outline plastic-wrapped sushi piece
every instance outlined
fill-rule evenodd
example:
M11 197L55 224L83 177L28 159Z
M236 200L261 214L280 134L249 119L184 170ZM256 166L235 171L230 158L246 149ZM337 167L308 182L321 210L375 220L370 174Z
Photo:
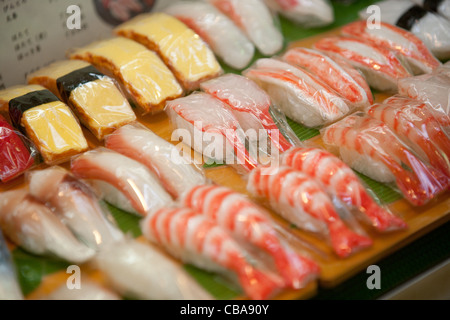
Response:
M28 82L31 84L39 84L45 87L71 107L83 124L95 135L98 140L103 140L104 136L112 132L121 126L136 120L136 116L130 105L116 85L113 79L105 75L89 64L80 60L66 60L56 62L33 73L28 76Z
M241 69L247 66L253 57L255 50L254 45L234 23L226 16L210 4L201 2L189 1L179 1L167 7L164 11L180 20L197 33L209 45L216 55L222 59L228 65L236 69Z
M167 100L179 97L183 95L183 90L170 70L158 56L155 52L149 50L142 45L132 40L121 37L117 37L111 39L95 42L85 47L76 49L69 55L71 59L77 59L84 60L94 65L97 69L106 74L114 77L119 83L132 101L134 101L144 114L161 112Z
M429 11L437 13L447 18L448 19L450 19L450 0L412 0L415 4L419 5L426 10Z
M72 263L83 263L91 259L95 254L95 250L86 246L76 238L73 234L55 214L46 205L30 195L27 190L25 188L16 190L0 193L0 225L5 235L14 243L27 251L37 255L56 257Z
M33 86L24 86L14 87L0 91L0 103L9 106L9 115L11 120L15 127L23 130L39 151L43 158L46 164L55 164L63 162L67 160L71 157L86 151L89 147L77 118L73 114L71 110L66 104L62 102L52 93L43 87Z
M3 236L2 232L0 227L0 300L22 300L24 299L22 291L18 282L17 273L14 266L10 252L7 245L6 240Z
M430 73L442 64L436 59L421 39L420 39L412 33L390 24L381 22L378 28L369 28L366 21L359 21L348 24L342 28L342 33L347 36L359 37L371 42L380 47L388 48L393 51L395 51L397 55L404 63L408 65L415 74Z
M7 122L5 118L0 115L0 181L7 182L20 176L35 165L35 157L37 156L37 152L32 149L33 148L29 143L24 143L24 140L28 142L26 137L22 136L22 133L18 132ZM30 145L30 147L26 146Z
M432 53L439 59L446 59L450 58L450 33L447 31L450 30L450 21L444 17L425 9L408 0L399 1L397 0L386 0L374 3L381 11L381 21L400 27L411 32L421 39ZM367 10L361 10L360 15L361 19L367 19L370 14Z
M197 89L202 81L215 77L223 72L214 54L207 44L192 30L179 20L165 13L154 13L150 14L142 14L119 26L115 30L115 34L135 40L148 48L157 52L174 74L185 89L189 91Z
M266 0L266 2L269 7L288 19L306 28L312 28L326 26L334 22L334 10L328 0Z
M339 150L340 156L345 163L357 171L362 173L377 181L385 183L395 183L408 201L415 206L424 205L448 189L450 182L446 175L435 169L425 160L420 157L403 143L400 139L385 123L364 114L359 113L350 116L322 130L322 138L328 147Z
M240 0L207 0L231 19L247 36L255 45L258 50L264 55L270 56L280 51L283 46L283 35L277 28L274 22L274 18L263 0L248 0L244 1Z
M323 51L331 57L336 55L341 58L354 67L363 72L369 85L377 90L393 92L397 92L397 80L403 78L413 75L404 66L393 52L386 48L378 46L361 38L340 36L338 37L329 37L321 39L314 44L314 48L318 50Z

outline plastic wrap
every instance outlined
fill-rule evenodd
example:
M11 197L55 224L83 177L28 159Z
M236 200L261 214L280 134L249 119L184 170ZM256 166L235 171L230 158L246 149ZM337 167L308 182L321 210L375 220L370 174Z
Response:
M84 136L78 120L73 114L70 108L49 91L42 87L38 86L22 86L22 88L14 87L0 92L0 100L9 105L9 115L11 120L15 127L23 130L39 151L43 158L46 164L52 165L66 161L71 157L87 150L89 146ZM23 94L19 96L15 95L20 92Z
M165 188L174 198L178 198L182 192L194 186L206 183L206 178L202 170L194 165L192 160L180 155L180 150L174 145L161 138L141 124L135 123L123 127L117 130L106 138L106 147L122 154L143 164L157 176Z
M402 64L393 52L385 48L381 47L359 38L339 36L340 37L329 37L321 39L314 44L314 48L318 50L323 51L332 57L336 55L342 58L348 63L361 71L365 76L368 84L373 88L382 91L397 92L397 79L408 77L412 75Z
M157 54L136 42L122 37L118 37L93 43L85 47L74 50L69 56L73 59L79 59L84 60L92 64L105 74L111 75L119 82L130 99L136 103L140 108L143 114L154 113L160 112L164 107L166 100L183 96L183 90L170 70L158 56Z
M432 167L409 148L382 122L364 114L360 113L348 117L322 130L322 138L327 146L338 148L342 159L347 165L373 179L385 183L395 183L408 201L415 206L424 205L448 188L449 180L444 174Z
M342 33L346 36L352 36L364 39L380 47L386 48L396 52L398 58L407 65L415 74L430 73L442 64L436 59L423 42L423 41L410 32L389 24L381 22L378 28L370 28L366 21L358 21L348 24L342 28Z
M265 0L265 1L269 7L288 19L306 28L311 28L327 26L334 22L334 12L333 8L328 0Z
M328 240L337 256L345 258L356 252L372 245L372 240L366 236L355 232L346 225L341 219L333 203L333 201L319 183L306 174L286 166L272 166L270 167L259 167L252 171L249 176L247 190L255 196L266 198L269 202L271 207L285 219L299 228L316 234Z
M248 65L253 57L255 50L254 45L232 21L210 4L201 2L189 1L179 1L165 9L165 12L175 17L192 29L209 45L216 55L222 59L229 66L236 69L242 69Z
M317 127L334 122L343 117L351 111L346 100L341 97L324 83L309 73L285 62L273 58L269 59L258 59L254 65L243 73L247 77L253 80L263 89L268 93L274 104L291 119L308 127Z
M379 8L381 21L400 27L411 32L423 41L430 51L439 59L446 59L450 58L450 33L447 31L450 30L450 21L444 17L427 10L419 6L408 0L403 1L389 0L373 3ZM366 10L362 10L359 14L361 18L365 20L372 14Z
M211 159L219 163L234 166L239 170L250 171L257 165L258 160L252 157L253 152L247 150L245 144L245 134L236 118L224 103L210 95L205 93L196 93L189 96L168 102L166 107L166 111L172 123L173 127L178 129L173 133L183 138L183 142L207 158L204 162L208 163Z
M262 0L248 0L244 1L240 0L206 0L230 18L247 36L255 45L258 50L264 55L268 56L278 53L283 47L283 36L281 32L277 27L269 9Z
M0 225L4 233L11 241L25 250L39 256L51 256L60 258L72 263L83 263L89 260L95 255L95 251L81 243L51 210L42 203L30 195L26 189L20 189L6 192L0 194Z
M358 108L364 108L373 103L373 95L364 77L358 71L341 59L334 57L334 60L319 51L305 48L294 48L287 51L283 56L283 60L295 66L305 69L325 83L348 101L348 105L353 109Z
M0 115L0 180L5 183L20 176L36 164L37 152L32 145L30 141L19 132L15 131L13 127Z
M116 85L115 81L102 73L88 63L78 60L67 60L56 62L29 75L27 80L31 84L39 84L45 87L71 107L81 121L94 135L99 140L103 140L104 136L112 132L117 128L136 120L136 116L130 105Z
M261 257L266 253L278 272L283 278L287 286L297 289L304 287L311 281L315 279L319 272L319 266L309 258L297 253L284 241L279 236L275 227L275 223L267 212L244 196L232 190L225 187L210 185L205 185L201 186L197 186L186 191L180 200L180 204L196 211L200 214L203 214L230 233L236 240L252 246L253 251L257 250L256 256Z
M6 242L6 239L4 238L0 227L0 300L22 300L24 299L22 291L18 282L17 272L16 270Z
M100 252L93 261L96 268L104 274L107 283L124 296L144 300L211 300L214 298L208 293L185 271L181 265L177 263L148 243L141 243L134 240L127 240L115 244Z
M366 190L364 184L351 169L341 159L326 151L318 148L307 147L303 148L294 148L282 154L280 160L280 164L291 167L304 173L322 184L323 188L332 196L337 198L353 213L355 208L357 217L375 228L378 232L387 232L406 228L406 223L396 216L385 206L380 206Z
M216 59L214 54L205 42L192 30L176 18L164 13L154 13L152 14L142 14L123 24L115 29L116 34L135 40L139 42L148 48L157 52L172 71L185 89L189 91L197 89L200 82L217 76L223 72L220 65Z
M101 205L98 198L90 187L82 181L78 180L66 170L60 167L54 167L43 170L30 172L28 176L29 187L31 195L43 202L55 213L80 241L97 251L110 244L122 240L124 236L117 226L109 211L105 207Z
M142 216L146 215L151 211L163 206L170 205L173 201L171 197L160 184L157 178L142 164L132 159L122 155L114 151L101 147L85 153L84 154L72 159L71 170L75 176L82 179L97 180L103 183L94 182L93 186L100 189L99 191L105 200L119 208L130 213L130 207L133 209L131 213L137 213Z
M179 260L209 271L221 273L227 276L235 276L243 290L249 298L257 300L268 299L284 287L284 282L278 277L249 263L252 259L246 251L227 232L206 216L189 208L164 208L154 212L141 222L143 233L146 238L162 247ZM167 230L177 230L177 232L167 232Z

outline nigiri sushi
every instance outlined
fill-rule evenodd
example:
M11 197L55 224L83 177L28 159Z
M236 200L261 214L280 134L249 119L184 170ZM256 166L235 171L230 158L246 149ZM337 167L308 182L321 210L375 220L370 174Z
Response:
M70 301L106 301L121 300L121 297L114 292L92 281L82 281L79 289L74 290L69 289L66 283L65 283L54 290L49 294L43 297L41 300L45 300Z
M274 23L274 20L266 4L261 0L248 0L244 1L240 0L207 0L231 19L247 36L255 45L258 50L264 55L273 55L281 50L283 46L283 35L277 28Z
M173 74L155 52L149 50L142 45L132 40L122 37L117 37L110 39L104 40L92 43L87 46L76 49L68 56L72 59L77 59L86 61L92 64L98 69L107 75L111 75L119 82L129 98L133 100L144 114L160 112L163 108L166 100L176 98L183 95L183 90Z
M99 252L93 261L94 266L104 274L107 284L122 295L128 297L143 300L211 300L214 298L202 287L184 270L182 266L162 252L157 248L149 243L142 243L132 239L116 243Z
M292 144L284 138L279 129L270 115L271 100L267 93L262 90L255 82L245 77L234 74L229 74L210 80L201 84L201 89L227 104L231 109L238 120L241 126L244 131L264 129L267 133L273 144L282 152L292 147Z
M7 122L5 118L0 115L0 180L3 182L7 182L21 175L29 169L36 163L32 153L22 140L19 133L15 131L13 127Z
M423 42L423 41L410 32L390 24L381 22L377 28L369 28L369 27L366 21L358 21L348 24L342 28L342 33L346 36L352 36L365 39L380 47L384 47L396 52L397 56L408 65L415 74L429 73L441 65L440 61L436 59Z
M323 235L329 238L334 251L339 257L344 258L356 252L372 245L372 240L366 236L360 235L349 229L336 212L331 200L321 185L309 176L301 172L286 166L276 167L277 166L265 167L260 166L251 172L248 180L247 189L254 195L268 199L272 208L284 218L301 229Z
M450 33L447 31L450 30L450 20L433 12L428 11L408 0L399 1L397 0L385 0L374 3L379 9L381 21L394 25L411 32L421 39L432 53L439 59L446 59L450 58ZM366 20L370 14L366 9L359 12L360 18Z
M355 108L363 108L373 103L373 96L368 84L362 75L355 69L341 59L332 59L323 53L316 50L305 48L292 48L285 53L282 58L287 62L291 64L305 69L314 75L343 97L349 101L349 104Z
M301 25L301 26L309 28L326 26L334 22L334 10L330 3L326 0L266 0L266 2L269 7L288 19Z
M316 127L333 122L343 117L350 111L346 101L324 83L307 72L280 60L266 58L257 60L252 68L244 72L244 75L254 81L269 94L274 104L280 108L285 114L293 120L303 124L309 127Z
M397 80L403 78L411 76L411 74L402 64L393 52L383 47L381 47L360 38L340 36L335 37L327 37L317 41L314 45L315 49L322 51L332 57L336 55L342 58L348 63L363 72L369 85L374 88L381 91L386 91L397 92Z
M288 166L300 171L319 181L330 194L336 197L351 208L357 208L362 217L374 227L378 231L383 232L402 229L406 228L406 223L402 220L378 205L370 195L354 172L340 159L327 151L315 148L294 148L280 155L280 164Z
M43 170L31 172L28 176L30 194L41 201L47 204L61 220L83 243L97 251L106 245L123 239L124 235L117 227L109 211L101 207L97 197L88 185L77 179L66 170L60 167L54 167Z
M230 19L210 4L201 2L187 1L179 1L167 7L164 11L180 20L202 37L205 42L207 42L216 55L222 59L228 65L236 69L241 69L247 66L253 57L255 50L254 45Z
M91 259L95 254L95 250L86 246L77 239L72 233L51 210L42 203L30 195L24 187L21 189L0 193L0 226L3 230L6 236L15 244L32 253L37 255L54 256L72 263L83 263Z
M354 114L330 126L323 130L322 137L326 145L339 148L341 157L345 163L354 169L378 181L386 183L395 182L407 200L413 205L420 206L425 204L446 190L449 184L448 178L439 171L433 168L417 156L382 122L371 117L361 114Z
M199 153L222 163L233 165L240 165L244 170L251 171L257 164L257 160L254 159L247 150L244 143L245 135L236 118L223 102L206 93L196 93L189 96L167 102L166 111L175 127L179 129L184 129L189 132L190 139L184 139L183 142L189 145ZM208 133L213 136L208 144L206 137L201 134ZM235 154L237 158L235 162Z
M137 41L149 49L156 51L173 73L184 88L188 91L196 90L201 82L217 76L223 72L221 67L212 51L206 43L192 30L179 20L163 12L156 12L154 13L142 14L120 25L114 30L115 34Z
M154 133L142 125L134 124L130 124L119 129L107 137L105 146L110 149L122 154L143 164L154 173L158 177L165 188L174 198L178 198L180 194L194 186L207 183L204 175L200 170L195 168L190 164L185 162L185 160L174 145L159 137Z
M102 140L104 136L112 132L118 127L136 120L136 116L128 101L117 87L113 79L105 75L89 64L80 60L61 60L53 63L46 67L42 68L28 76L28 83L35 84L41 84L72 108L82 123L93 133L98 140Z
M188 208L164 208L154 212L142 221L141 227L146 238L164 248L176 258L184 262L192 264L200 268L213 272L236 275L242 288L248 297L255 300L269 299L283 287L283 282L276 277L255 267L248 262L249 256L242 248L228 233L207 217Z
M450 0L412 0L415 4L419 5L425 9L425 10L440 14L448 19L450 19Z
M13 263L12 258L5 239L0 228L0 301L9 300L23 300L24 298L22 291L18 282L17 272Z
M127 211L130 203L133 209L133 213L137 213L143 216L147 215L149 211L161 207L172 204L173 200L160 184L156 177L142 164L132 159L122 155L114 151L101 147L88 152L72 160L71 166L71 170L76 177L83 179L100 180L104 184L94 184L97 186L111 186L101 189L104 199L114 205ZM125 205L122 201L126 198ZM117 194L122 194L121 198Z
M223 187L211 185L204 185L202 186L197 186L187 191L180 200L180 204L190 208L206 216L228 231L238 240L247 242L268 253L272 258L276 266L278 271L284 278L288 286L297 289L303 287L310 281L316 277L319 271L319 267L311 260L296 253L280 239L273 226L273 222L265 212L259 207L248 199L230 189Z

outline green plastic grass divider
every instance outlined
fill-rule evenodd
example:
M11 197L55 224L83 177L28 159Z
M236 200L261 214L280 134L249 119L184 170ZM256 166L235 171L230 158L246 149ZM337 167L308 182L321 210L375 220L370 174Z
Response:
M380 204L390 204L399 200L403 198L403 196L389 186L385 184L376 181L360 173L355 171L355 172L370 189L375 195L377 199Z

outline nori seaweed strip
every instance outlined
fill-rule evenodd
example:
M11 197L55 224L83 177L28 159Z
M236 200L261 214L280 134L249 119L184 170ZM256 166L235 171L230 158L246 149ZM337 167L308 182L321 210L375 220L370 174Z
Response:
M444 0L424 0L423 7L426 10L433 12L438 12L438 8L443 1Z
M60 101L53 93L48 90L41 90L37 91L31 92L25 95L17 97L9 101L9 114L12 122L15 127L21 129L21 120L24 112L30 109L46 104L57 101Z
M398 20L396 23L397 26L404 29L409 30L411 30L414 24L428 13L429 12L419 6L413 6L405 12Z
M64 101L68 102L71 92L80 86L87 83L103 78L105 75L92 66L89 66L84 68L76 70L62 77L58 78L56 82L58 90L60 94Z

